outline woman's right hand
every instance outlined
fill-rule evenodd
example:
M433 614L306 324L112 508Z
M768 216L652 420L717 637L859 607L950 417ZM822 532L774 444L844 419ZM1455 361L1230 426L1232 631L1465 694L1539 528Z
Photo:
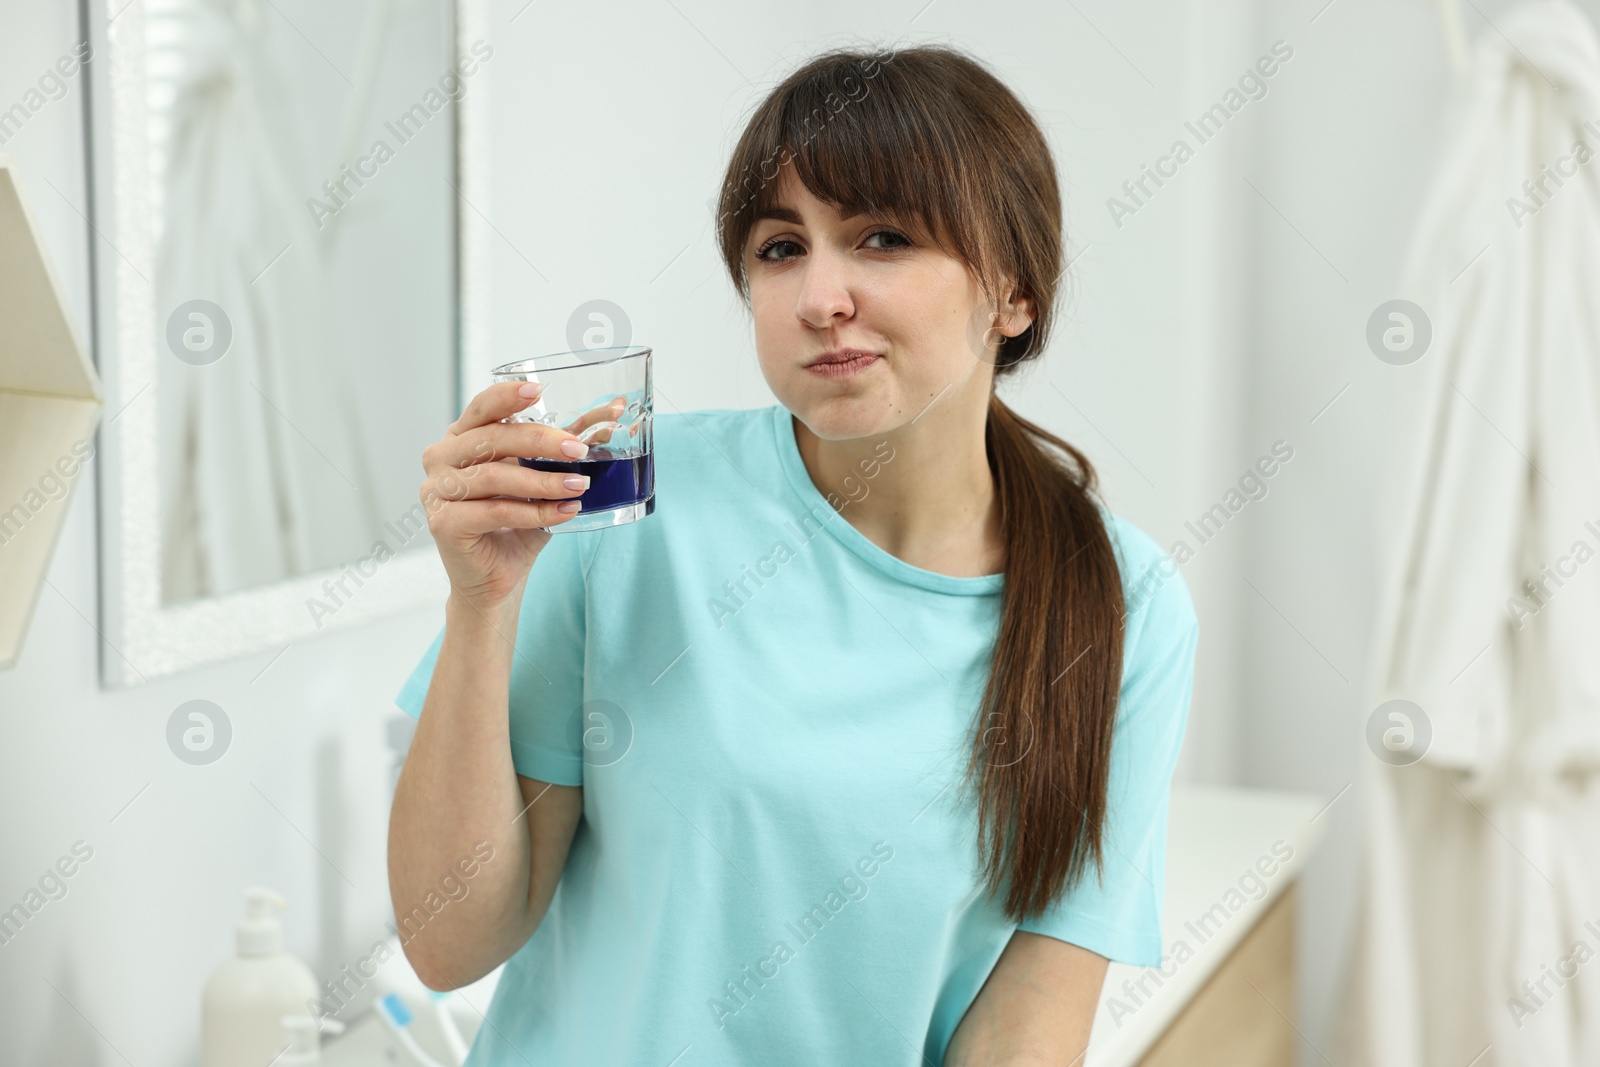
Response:
M518 457L545 458L568 462L583 458L588 449L575 434L547 425L500 421L532 404L541 387L538 383L505 382L492 385L475 396L461 417L449 426L445 437L423 450L426 477L419 494L428 515L429 527L450 580L453 596L487 613L502 607L519 589L537 556L552 535L544 529L572 519L589 481L585 476L533 470L518 463Z

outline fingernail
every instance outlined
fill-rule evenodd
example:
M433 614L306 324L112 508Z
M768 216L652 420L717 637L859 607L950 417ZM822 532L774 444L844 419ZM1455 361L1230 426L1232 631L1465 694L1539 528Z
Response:
M530 399L535 398L542 392L543 387L543 383L535 382L529 382L521 385L518 390L519 396Z
M574 459L582 459L589 451L588 445L575 439L569 439L562 442L561 449L564 454Z
M577 500L571 500L562 503L557 506L557 512L572 513L579 511L581 507L581 501Z
M586 489L590 483L590 479L588 476L574 475L563 478L562 483L566 489L579 490Z

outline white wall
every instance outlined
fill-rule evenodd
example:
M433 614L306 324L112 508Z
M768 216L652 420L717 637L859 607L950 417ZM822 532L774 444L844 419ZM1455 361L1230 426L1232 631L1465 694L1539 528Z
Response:
M1370 309L1390 295L1433 150L1446 79L1436 18L1427 4L1342 0L1309 23L1319 5L1179 2L979 5L963 0L753 6L724 0L559 5L509 0L493 5L483 91L493 93L492 195L477 207L494 223L495 359L565 348L567 317L584 300L608 298L628 311L635 341L656 346L662 410L768 404L745 322L714 252L708 204L739 123L760 92L811 50L840 42L951 39L993 63L1046 122L1067 187L1075 292L1050 355L1011 395L1020 410L1080 444L1098 464L1112 506L1168 545L1280 437L1294 444L1295 460L1185 568L1204 627L1192 724L1179 776L1316 790L1330 798L1356 776L1374 562L1369 506L1399 410L1390 369L1365 352L1360 331ZM198 991L208 970L229 952L239 889L263 881L290 896L290 947L323 973L369 943L387 914L384 851L388 775L381 731L392 694L437 623L430 611L294 646L257 680L265 655L120 693L96 688L95 507L81 485L18 669L0 677L0 800L9 816L0 868L0 906L7 906L80 837L96 856L0 956L0 1062L190 1064L196 1056ZM88 242L79 84L3 149L16 157L81 323L88 325ZM1302 1005L1311 1042L1323 1047L1350 924L1359 797L1352 791L1326 814L1330 839L1306 879ZM1280 37L1295 47L1294 59L1136 215L1115 227L1105 204ZM6 2L0 13L0 107L7 106L75 39L72 4ZM217 765L189 768L168 753L162 731L172 708L196 696L218 701L234 719L234 749ZM1350 390L1312 426L1309 421L1349 382Z
M1359 904L1364 761L1371 759L1362 732L1370 711L1371 630L1382 545L1372 509L1389 477L1423 364L1397 368L1375 359L1364 341L1364 325L1377 304L1399 296L1400 272L1422 200L1446 138L1451 86L1442 24L1434 4L1341 0L1311 22L1324 0L1311 5L1262 5L1262 36L1291 39L1299 53L1268 110L1251 179L1273 206L1257 199L1253 269L1246 274L1252 322L1249 431L1257 441L1285 437L1297 452L1255 514L1240 582L1247 606L1240 635L1243 718L1236 738L1241 783L1313 790L1331 799L1355 783L1319 820L1327 836L1304 879L1301 975L1305 1065L1336 1054L1332 1033ZM1506 4L1462 5L1468 35L1493 34L1478 10L1494 16Z

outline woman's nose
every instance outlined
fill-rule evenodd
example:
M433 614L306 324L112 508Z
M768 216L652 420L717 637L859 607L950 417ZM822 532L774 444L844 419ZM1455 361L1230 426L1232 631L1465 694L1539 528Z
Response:
M849 318L853 313L849 266L838 257L823 251L810 253L805 266L796 311L799 319L814 328L827 328L836 317Z

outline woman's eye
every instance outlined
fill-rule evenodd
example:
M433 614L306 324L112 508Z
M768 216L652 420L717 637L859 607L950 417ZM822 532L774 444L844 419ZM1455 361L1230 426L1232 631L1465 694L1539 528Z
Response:
M803 252L803 248L795 241L784 238L776 238L760 246L755 253L756 259L771 262L778 262L788 259L796 252ZM865 239L869 247L875 250L890 250L911 246L910 240L899 232L891 230L880 230L870 234ZM869 243L882 239L888 243L873 245Z
M785 256L775 256L768 254L777 249L786 247L799 248L795 241L784 239L776 239L760 247L755 254L759 260L775 261L788 257Z

